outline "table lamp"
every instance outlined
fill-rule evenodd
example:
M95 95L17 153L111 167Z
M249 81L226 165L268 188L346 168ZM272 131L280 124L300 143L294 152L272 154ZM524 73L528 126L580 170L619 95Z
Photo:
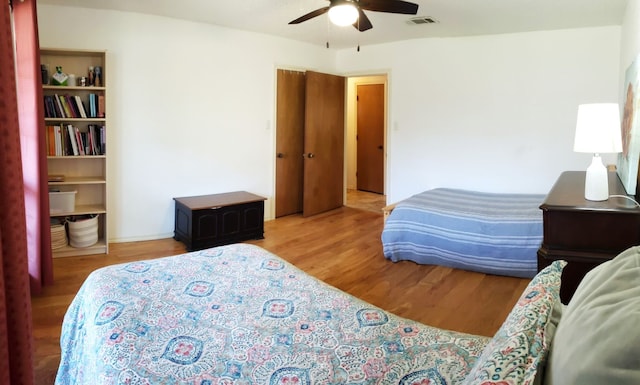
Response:
M578 110L574 147L574 152L593 153L591 165L587 168L585 182L585 199L593 201L603 201L609 198L608 183L608 174L600 156L601 153L618 153L622 151L620 116L618 104L614 103L599 103L597 104L585 104L579 105Z

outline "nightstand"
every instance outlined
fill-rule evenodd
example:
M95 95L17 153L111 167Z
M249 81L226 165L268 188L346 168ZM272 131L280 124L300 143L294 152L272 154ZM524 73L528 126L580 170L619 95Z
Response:
M640 209L631 201L625 198L611 197L605 201L588 201L584 197L585 172L575 171L568 171L561 174L540 208L543 212L543 241L538 253L538 272L553 261L561 259L569 262L564 269L562 277L561 298L563 303L568 303L578 285L586 273L596 266L613 258L627 248L640 244ZM622 183L615 172L609 172L609 195L627 195Z

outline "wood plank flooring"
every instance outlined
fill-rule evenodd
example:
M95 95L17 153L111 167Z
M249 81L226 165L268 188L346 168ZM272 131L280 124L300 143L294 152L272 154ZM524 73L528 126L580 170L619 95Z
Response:
M494 276L434 266L418 265L412 262L390 262L383 257L380 237L383 226L383 217L380 211L344 207L308 218L297 215L288 216L265 223L265 239L248 242L260 246L280 256L312 275L353 295L396 314L434 326L469 333L490 336L495 333L529 281L525 279ZM37 384L52 384L60 358L59 338L62 318L74 295L90 272L105 265L179 254L185 252L184 245L171 239L164 240L111 244L109 255L60 258L54 260L55 285L46 288L42 294L32 299Z

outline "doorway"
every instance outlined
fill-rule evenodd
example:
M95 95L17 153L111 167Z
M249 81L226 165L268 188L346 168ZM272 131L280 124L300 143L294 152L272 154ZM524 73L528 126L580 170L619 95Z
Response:
M362 76L348 78L347 105L346 159L347 192L345 201L347 206L368 209L380 212L386 204L386 166L387 98L387 74ZM358 111L361 106L358 100L358 89L375 89L382 98L381 105L374 103L376 110L365 114L375 117L382 124L378 131L382 137L375 137L379 134L374 134L375 139L372 144L368 145L373 152L373 159L369 158L366 151L364 155L358 148L362 143L360 135L365 128L358 122L360 118ZM369 169L376 174L374 178L378 180L376 188L367 187L363 188L360 177L363 163L366 167L375 165L375 169Z
M357 114L356 140L357 162L356 166L357 190L380 194L384 194L384 84L364 84L356 86Z

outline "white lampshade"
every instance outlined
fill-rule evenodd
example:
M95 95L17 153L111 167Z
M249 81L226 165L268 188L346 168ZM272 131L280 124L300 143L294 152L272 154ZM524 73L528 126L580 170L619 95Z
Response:
M591 164L586 171L585 184L585 199L595 201L603 201L609 198L608 183L608 175L599 153L616 153L622 151L620 116L618 104L612 103L601 103L599 104L587 104L579 105L574 146L574 152L594 153Z
M340 26L346 26L354 24L358 20L359 13L356 7L352 2L348 1L344 1L331 6L328 12L329 20L334 24Z
M620 116L619 106L615 103L602 103L598 104L583 104L578 106L578 112L574 148L574 152L595 153L617 153L622 151Z

